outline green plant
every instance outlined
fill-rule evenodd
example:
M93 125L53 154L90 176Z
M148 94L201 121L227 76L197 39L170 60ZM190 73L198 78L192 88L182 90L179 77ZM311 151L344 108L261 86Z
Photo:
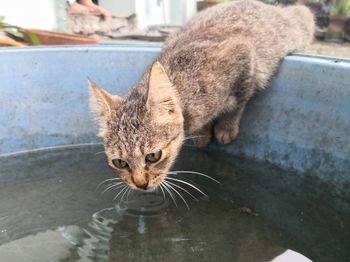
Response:
M267 4L274 5L282 5L284 6L293 4L297 1L295 0L261 0L259 1L263 2Z
M258 0L261 2L272 5L277 5L278 4L278 0Z
M22 31L26 30L27 33L30 39L32 45L40 45L40 41L36 34L29 30L23 29L17 26L12 25L4 22L5 18L4 16L0 16L0 30L4 31L18 38L19 38L23 39L23 35Z
M333 6L332 10L332 14L335 15L349 16L350 12L350 0L337 0Z
M204 0L205 2L209 2L220 3L228 2L231 0Z

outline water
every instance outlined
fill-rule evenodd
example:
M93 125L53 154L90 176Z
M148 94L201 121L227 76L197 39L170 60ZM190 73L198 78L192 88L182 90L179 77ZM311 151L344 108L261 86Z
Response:
M183 191L181 192L190 207L189 211L181 198L176 199L177 207L168 195L165 200L161 191L152 193L134 192L124 197L124 201L112 201L118 191L108 191L102 195L103 186L96 191L96 187L101 181L116 176L106 164L104 154L94 154L102 150L100 146L80 146L34 151L27 153L0 157L0 262L31 261L211 261L269 261L289 250L293 250L315 261L350 261L350 200L345 196L336 196L330 188L311 178L299 176L270 165L233 157L218 151L200 151L186 146L173 170L192 170L206 173L221 181L221 185L203 177L191 174L176 177L191 180L210 197L206 198L189 187L185 188L198 199L196 201Z

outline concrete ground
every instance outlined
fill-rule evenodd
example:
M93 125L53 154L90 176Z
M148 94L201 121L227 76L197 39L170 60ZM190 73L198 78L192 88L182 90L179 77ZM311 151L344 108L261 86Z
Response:
M330 56L348 58L350 58L350 43L344 43L340 44L336 43L330 43L317 41L312 44L312 45L309 52L307 53L316 54Z

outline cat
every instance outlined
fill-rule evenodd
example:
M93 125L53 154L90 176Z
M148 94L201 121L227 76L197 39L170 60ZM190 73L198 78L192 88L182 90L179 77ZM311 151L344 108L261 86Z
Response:
M117 171L121 177L132 189L153 190L162 184L178 154L187 134L192 138L195 145L203 148L210 143L213 133L220 144L227 144L234 140L239 131L239 123L245 107L252 95L266 88L270 79L276 71L281 60L288 54L294 51L302 51L312 42L314 31L314 17L305 6L278 7L251 0L244 0L220 4L198 13L182 28L168 37L160 53L125 98L109 94L90 80L92 111L96 113L100 124L99 135L103 138L105 151L109 165Z

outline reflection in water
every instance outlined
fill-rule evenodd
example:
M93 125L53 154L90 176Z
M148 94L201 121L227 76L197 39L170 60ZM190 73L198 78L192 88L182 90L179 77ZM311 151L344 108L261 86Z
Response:
M83 258L87 261L108 261L109 258L111 241L116 224L122 220L124 216L137 217L139 221L138 226L138 232L143 235L146 231L145 217L160 216L163 209L168 206L168 201L161 196L155 193L146 193L139 191L135 191L131 196L118 204L113 208L105 208L93 214L91 220L88 224L88 228L84 229L74 226L70 226L60 227L59 230L64 238L69 241L70 244L76 247L76 256Z
M17 262L15 261L37 262L39 257L46 261L108 261L110 256L111 242L116 225L125 217L134 217L139 220L138 227L138 232L143 235L146 231L145 217L151 217L160 216L162 212L168 205L168 200L154 193L145 193L136 191L131 194L129 199L122 202L111 208L105 208L93 214L86 228L83 228L75 225L61 226L56 230L50 230L30 236L15 240L0 246L0 252L1 262Z
M130 216L160 216L164 210L169 204L168 199L154 192L150 192L134 191L130 198L126 201L119 203L120 207L126 210L126 214Z
M112 200L114 196L110 191L99 197L93 192L101 181L115 178L114 174L106 165L102 155L94 156L101 149L96 147L74 147L57 150L35 152L0 158L0 262L46 262L95 261L178 262L244 261L256 262L278 260L294 254L285 250L293 249L316 261L347 261L350 255L348 247L350 216L347 198L335 198L328 188L309 178L302 178L273 166L240 159L236 159L219 152L201 152L190 149L183 151L174 168L178 170L194 170L212 175L223 183L213 183L201 176L176 174L176 178L190 180L210 198L197 198L195 190L187 189L197 200L191 198L190 194L184 194L191 210L179 199L179 208L175 208L172 198L163 199L162 192L156 193L133 192L117 205ZM241 212L248 209L252 212Z
M63 237L68 240L71 244L75 246L77 254L80 258L85 258L85 260L89 258L100 261L107 261L109 256L110 244L111 239L114 226L122 217L125 210L120 209L117 205L116 208L107 208L97 212L92 215L92 219L89 223L87 229L82 229L78 227L74 228L74 231L70 226L66 227L60 227L59 229ZM107 218L108 213L112 213L116 216L113 218Z

